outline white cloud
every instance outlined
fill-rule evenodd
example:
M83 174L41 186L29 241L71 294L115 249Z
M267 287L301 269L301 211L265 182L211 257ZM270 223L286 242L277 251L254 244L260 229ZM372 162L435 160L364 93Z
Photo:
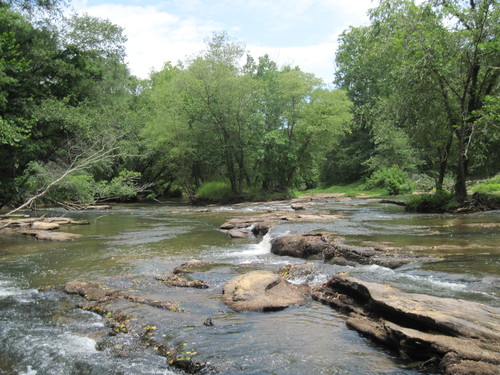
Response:
M272 61L277 62L278 66L289 65L293 67L298 65L302 71L314 73L317 77L322 78L325 83L329 83L333 81L334 67L334 59L336 47L336 43L325 43L321 44L303 47L290 47L282 48L259 46L248 46L250 54L255 58L268 54Z
M337 20L335 25L329 26L330 34L325 34L322 40L311 40L310 46L290 46L292 39L287 40L288 47L269 47L265 40L253 42L253 46L247 47L255 58L266 53L280 65L288 64L300 66L302 70L313 73L327 82L331 82L333 78L334 58L339 33L351 24L358 25L367 22L366 12L367 8L373 6L371 0L275 0L271 2L267 0L214 0L210 2L202 0L185 0L175 4L181 4L182 8L171 6L167 12L161 7L162 1L155 5L135 5L141 2L130 2L134 5L104 3L100 5L90 6L86 0L75 0L72 6L80 13L86 12L90 15L108 19L112 22L123 27L128 40L126 44L127 62L132 73L142 78L146 78L152 69L160 70L165 62L170 61L175 64L178 60L183 61L204 49L204 40L216 31L228 31L230 35L244 41L238 37L240 29L237 19L231 19L232 24L223 24L211 19L207 12L208 6L215 11L229 7L244 7L255 14L272 15L276 17L275 27L285 27L287 23L300 22L300 17L313 17L318 10L330 10ZM256 29L263 27L257 19L245 19L240 22L252 21Z

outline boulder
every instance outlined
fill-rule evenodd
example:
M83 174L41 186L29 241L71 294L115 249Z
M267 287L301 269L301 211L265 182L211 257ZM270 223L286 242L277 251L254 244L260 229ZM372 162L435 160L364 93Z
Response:
M335 241L337 238L328 233L312 233L304 235L296 235L280 237L273 240L271 244L271 253L282 256L288 256L306 259L323 259L323 254Z
M271 248L271 252L277 255L288 256L305 259L313 259L322 260L326 263L348 266L375 264L393 269L417 261L434 261L435 259L428 256L418 256L414 254L409 250L394 247L376 248L372 247L348 245L343 242L344 238L336 237L331 233L325 232L313 232L302 235L296 235L280 237L272 241Z
M295 285L285 280L275 273L268 271L253 271L246 274L238 276L230 281L224 286L222 301L235 311L276 311L281 310L293 305L300 305L306 303L306 299L309 289L308 285Z
M438 360L446 374L469 374L470 369L474 367L477 374L500 373L500 309L475 302L404 292L391 286L358 280L346 274L338 274L328 282L313 291L313 298L351 314L346 323L351 328L398 351L402 357L426 361Z

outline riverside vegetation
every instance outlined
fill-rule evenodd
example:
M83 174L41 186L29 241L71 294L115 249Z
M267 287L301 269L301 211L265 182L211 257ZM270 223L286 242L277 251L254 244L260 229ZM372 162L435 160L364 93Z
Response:
M62 16L63 1L0 0L0 121L0 207L33 207L38 204L77 205L113 200L128 201L139 196L155 198L184 195L194 202L253 200L288 197L301 190L356 183L368 189L382 189L384 194L402 194L431 187L443 198L445 189L452 191L455 205L467 201L467 180L494 177L500 164L499 40L498 36L499 2L492 0L428 0L417 4L410 0L381 1L369 12L371 23L365 26L348 28L339 38L334 86L326 86L321 80L295 66L279 66L266 55L256 58L246 56L245 45L222 32L207 38L206 49L180 64L167 63L144 80L132 76L126 67L123 29L109 21L85 15Z

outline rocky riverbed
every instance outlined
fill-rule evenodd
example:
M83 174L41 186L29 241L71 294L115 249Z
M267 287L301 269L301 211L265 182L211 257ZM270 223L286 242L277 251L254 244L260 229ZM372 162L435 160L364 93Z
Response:
M491 272L482 277L425 271L424 266L439 269L450 259L465 259L454 254L472 252L479 256L494 251L493 240L478 245L477 237L468 242L444 240L459 227L467 233L493 234L498 222L476 216L427 216L420 226L408 224L410 216L394 213L398 207L380 210L376 202L333 201L279 202L262 205L212 206L202 212L184 207L167 208L166 213L142 208L138 212L127 208L110 215L82 214L77 221L93 223L71 230L83 236L68 242L29 241L25 259L30 261L21 275L43 275L52 285L13 300L0 287L0 323L0 337L5 344L0 351L0 368L10 368L1 361L22 343L37 361L23 360L35 369L45 353L25 339L37 334L40 319L66 326L74 317L81 322L81 333L93 342L87 356L68 360L65 366L74 372L102 366L111 374L120 373L113 367L133 363L129 370L136 374L170 374L175 372L210 374L258 373L273 374L341 372L375 374L487 374L499 372L498 349L499 315L494 286L497 280ZM6 271L11 272L20 263L16 243L0 251ZM40 314L29 319L31 331L24 331L18 321L44 307ZM53 362L68 356L59 352L38 371L49 374ZM402 241L391 234L398 231L416 233L410 241ZM48 272L41 268L52 256L58 272ZM50 347L58 345L60 334L56 334L51 345L50 336L44 330L43 339ZM242 236L228 235L231 230L241 231ZM19 243L29 236L12 236ZM96 322L104 322L107 327L95 328ZM46 311L60 305L53 315ZM149 366L143 367L143 358L148 358ZM465 296L484 303L467 301ZM49 234L58 230L44 228ZM369 235L380 230L381 236Z

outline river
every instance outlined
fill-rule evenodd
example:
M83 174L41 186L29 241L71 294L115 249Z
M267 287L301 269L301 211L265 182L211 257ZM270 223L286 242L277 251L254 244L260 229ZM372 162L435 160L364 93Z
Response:
M182 262L195 258L236 266L254 263L277 269L284 265L304 261L270 254L270 240L281 235L306 233L312 230L330 231L346 239L346 243L360 245L375 242L385 242L420 253L440 257L437 262L411 264L395 270L373 265L354 267L317 264L317 270L304 281L312 284L320 284L337 272L348 272L360 279L391 284L406 291L477 301L500 307L499 276L500 272L500 211L465 215L426 215L405 213L402 207L382 204L368 199L330 200L310 202L309 209L325 210L342 218L333 222L310 223L286 223L276 226L262 239L229 239L217 228L230 217L255 214L272 210L290 210L290 203L282 202L211 207L209 212L201 212L196 208L174 203L116 205L109 211L69 212L53 209L37 213L88 220L91 225L67 227L68 232L84 234L83 238L68 242L45 242L18 235L0 235L0 375L91 374L176 374L181 372L168 366L167 361L149 348L137 344L132 335L118 335L108 339L117 341L111 346L101 345L109 330L101 316L76 308L74 300L59 288L40 291L49 285L60 286L71 280L105 281L117 275L131 275L138 278L167 273ZM213 309L219 310L212 330L189 325L175 332L169 339L181 341L202 360L211 362L220 374L421 374L434 372L416 368L393 353L373 343L346 327L344 315L316 302L271 313L232 313L220 303L220 294L224 283L235 276L230 271L213 274L208 291ZM128 347L126 356L115 351L111 347Z

